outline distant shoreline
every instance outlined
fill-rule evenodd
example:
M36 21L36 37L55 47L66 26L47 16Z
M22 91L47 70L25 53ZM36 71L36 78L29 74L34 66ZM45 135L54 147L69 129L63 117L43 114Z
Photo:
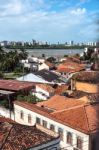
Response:
M3 48L10 49L30 49L28 50L34 49L39 50L43 50L47 49L48 50L54 50L52 49L56 50L60 50L63 49L65 50L72 49L70 50L74 49L72 50L76 49L74 50L79 49L83 49L88 46L83 45L84 46L76 46L78 45L70 46L63 46L61 45L57 46L59 45L52 46L54 45L48 46L44 46L46 45L41 46L35 45L37 46L7 46ZM96 46L92 47L93 46L89 46L91 48L96 48Z
M18 47L12 46L8 46L3 48L10 49L38 49L36 50L40 49L44 50L42 49L49 49L47 50L55 49L53 50L57 49L56 50L60 49L58 50L63 49L67 49L65 50L72 49L70 50L75 49L84 49L86 47L84 46L69 46L65 47L67 46L56 47L58 46L54 47L55 46L51 47L43 47L31 46L32 47L28 46L16 46Z

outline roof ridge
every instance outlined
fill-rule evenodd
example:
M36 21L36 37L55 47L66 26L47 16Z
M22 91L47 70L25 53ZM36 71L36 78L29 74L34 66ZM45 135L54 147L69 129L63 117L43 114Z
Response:
M85 105L87 104L80 104L82 105L74 106L73 106L69 108L67 108L53 112L50 114L53 114L66 111L73 109L79 108L84 106Z
M84 108L90 105L87 105L83 107L86 118L88 128L89 132L91 131L90 128L88 118L86 111L86 108Z

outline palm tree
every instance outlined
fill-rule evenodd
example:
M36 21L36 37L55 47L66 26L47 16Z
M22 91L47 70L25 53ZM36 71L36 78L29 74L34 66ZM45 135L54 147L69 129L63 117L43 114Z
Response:
M9 72L10 71L14 71L17 66L21 66L18 64L20 64L20 60L28 58L27 57L27 53L25 49L21 49L21 50L20 54L17 50L8 52L9 53L5 52L4 51L1 46L0 48L0 69L1 71L5 71Z
M25 49L21 48L20 50L19 57L20 55L20 59L26 59L28 55L28 54Z
M0 62L3 60L5 52L4 51L0 45Z

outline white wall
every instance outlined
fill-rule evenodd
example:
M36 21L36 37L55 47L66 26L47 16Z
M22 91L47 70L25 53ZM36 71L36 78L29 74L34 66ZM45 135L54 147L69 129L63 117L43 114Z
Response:
M40 63L44 63L45 61L45 59L40 59L39 57L38 62Z
M49 66L48 66L44 63L38 66L38 70L46 69L49 70Z
M42 94L43 93L40 93L36 92L38 93L35 92L31 94L35 95L37 98L38 98L42 100L47 100L49 98L47 96Z
M46 100L50 97L54 95L54 92L48 92L48 91L43 89L38 86L36 86L35 92L32 93L37 96L39 99Z
M45 116L41 116L43 115L37 114L37 113L24 108L14 104L15 112L15 121L19 123L29 125L34 125L36 122L36 117L39 117L41 120L41 126L42 124L42 120L43 120L47 121L47 126L48 130L50 128L50 124L53 124L55 127L55 131L57 134L58 130L59 127L63 129L63 142L62 140L60 144L62 148L63 147L68 148L68 150L73 150L74 147L76 147L76 137L79 136L82 138L83 142L83 149L81 150L89 150L89 135L87 135L74 129L64 125L48 118ZM66 136L67 132L71 132L73 137L73 146L67 144L66 140ZM24 114L24 120L20 119L20 111L23 110ZM31 114L32 119L32 123L30 124L28 122L28 114Z
M24 67L30 68L30 64L28 63L24 63Z
M50 93L49 92L44 90L38 86L36 86L36 92L40 93L38 92L42 93L46 94L45 95L49 97L50 95Z
M5 118L12 118L10 119L14 120L14 115L12 111L11 113L11 117L10 116L10 111L7 109L1 106L0 107L0 116L7 117Z

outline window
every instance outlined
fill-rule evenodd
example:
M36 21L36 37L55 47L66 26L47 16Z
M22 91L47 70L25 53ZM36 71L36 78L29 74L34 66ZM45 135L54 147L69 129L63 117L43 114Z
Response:
M43 127L47 128L47 123L44 119L43 122Z
M50 125L50 130L55 131L55 128L53 124Z
M29 113L28 118L28 123L31 123L31 115Z
M71 145L72 145L72 135L69 131L67 134L67 143Z
M60 136L61 140L63 140L63 129L62 128L58 128L58 132Z
M22 110L20 113L20 118L23 119L24 119L24 114Z
M36 123L39 124L40 124L41 120L40 122L40 118L36 117Z
M82 141L81 137L77 137L77 148L82 149Z

